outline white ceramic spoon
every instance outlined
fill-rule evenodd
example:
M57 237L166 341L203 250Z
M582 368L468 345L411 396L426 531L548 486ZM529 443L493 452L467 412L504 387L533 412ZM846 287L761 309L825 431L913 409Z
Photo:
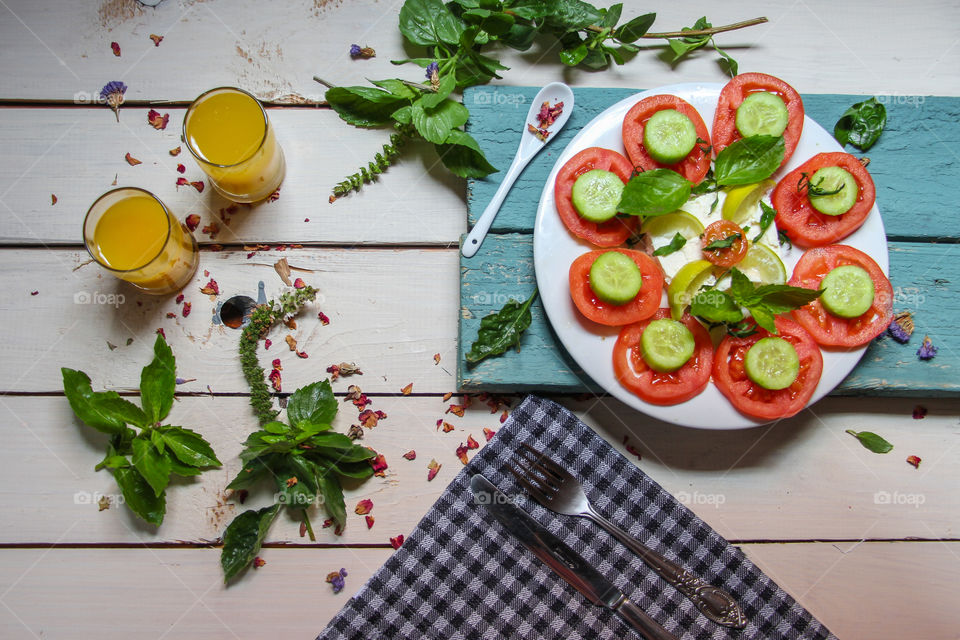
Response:
M508 192L516 180L533 157L556 137L569 118L574 106L574 96L572 90L566 84L554 82L541 89L533 100L524 122L520 123L521 139L516 155L491 201L465 239L461 248L462 255L469 258L477 253L499 210ZM561 101L564 105L562 112L552 125L547 128L550 134L546 141L542 141L527 130L527 123L536 126L538 122L536 118L544 101L549 101L551 106Z

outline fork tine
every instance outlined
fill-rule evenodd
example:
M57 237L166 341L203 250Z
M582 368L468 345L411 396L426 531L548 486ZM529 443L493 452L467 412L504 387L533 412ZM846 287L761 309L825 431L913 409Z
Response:
M561 467L544 453L525 443L521 443L526 451L524 457L532 462L534 466L540 468L544 473L548 473L561 483L567 479L569 474ZM532 460L526 453L533 454Z
M514 459L515 464L526 472L527 476L546 486L552 491L559 491L563 484L564 480L544 467L536 460L531 459L525 455L516 455Z
M507 468L530 495L536 501L542 505L548 504L552 499L554 493L547 494L531 482L526 475L511 465L507 465Z

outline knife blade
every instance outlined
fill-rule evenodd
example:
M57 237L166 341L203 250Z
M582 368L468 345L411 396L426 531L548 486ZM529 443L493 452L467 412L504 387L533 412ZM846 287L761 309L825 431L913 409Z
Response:
M476 503L482 505L513 535L529 550L563 579L588 599L592 604L611 609L622 617L647 640L678 640L632 601L618 588L571 548L547 530L481 474L477 474L471 478L471 489Z

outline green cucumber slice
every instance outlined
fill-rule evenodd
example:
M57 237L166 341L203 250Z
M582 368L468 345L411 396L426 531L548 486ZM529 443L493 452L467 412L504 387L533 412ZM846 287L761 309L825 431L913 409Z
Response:
M586 220L594 222L604 222L614 217L617 213L617 209L625 185L615 173L598 169L593 169L579 176L574 183L572 190L572 202L579 215Z
M788 124L789 116L787 108L783 100L778 95L768 92L756 92L748 95L737 109L735 119L735 125L739 133L744 137L756 135L766 135L779 136L783 134Z
M616 251L609 251L599 256L591 266L589 274L589 283L592 290L600 299L614 305L622 305L628 303L636 297L642 286L642 275L640 269L630 257Z
M696 144L697 138L696 128L690 118L674 109L664 109L656 112L644 125L643 138L644 147L651 157L659 163L671 165L680 162L691 152Z
M812 206L817 210L826 215L836 216L846 213L856 202L859 195L859 187L853 175L841 167L832 166L823 168L814 173L809 179L808 190L808 197ZM835 192L830 195L816 195L809 192L811 188L816 191Z
M643 331L641 338L641 353L644 360L655 371L667 373L678 370L688 362L694 353L695 341L693 334L682 322L667 318L651 321Z
M820 298L825 309L833 315L843 318L856 318L867 312L873 304L875 296L875 286L868 272L864 269L855 265L843 265L833 269L822 280L820 286L824 291Z
M747 350L744 363L746 373L749 379L763 388L771 390L780 390L789 387L796 379L799 373L799 357L793 345L785 339L777 337L766 337L759 340Z

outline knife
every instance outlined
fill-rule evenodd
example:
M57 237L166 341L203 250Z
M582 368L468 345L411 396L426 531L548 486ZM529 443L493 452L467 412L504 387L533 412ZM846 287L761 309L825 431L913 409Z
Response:
M548 531L482 475L478 474L471 478L471 488L475 503L484 505L495 518L528 549L562 578L587 598L592 604L603 606L616 612L648 640L678 640L628 598L622 591L590 565L576 552Z

